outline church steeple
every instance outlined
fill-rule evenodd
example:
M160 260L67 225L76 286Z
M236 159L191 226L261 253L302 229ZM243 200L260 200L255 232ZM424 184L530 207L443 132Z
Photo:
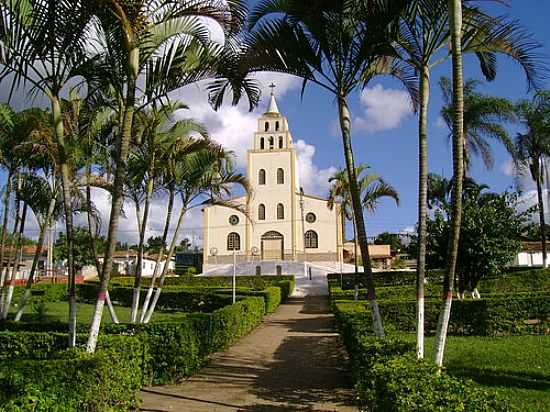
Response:
M273 82L269 87L271 88L271 92L270 101L266 112L264 113L280 114L279 110L274 94L274 90L276 86Z

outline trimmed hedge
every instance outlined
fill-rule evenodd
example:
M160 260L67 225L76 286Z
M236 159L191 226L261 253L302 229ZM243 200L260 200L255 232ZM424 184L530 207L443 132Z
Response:
M57 302L62 301L67 301L67 284L55 284L39 283L32 286L31 293L30 304L37 301ZM16 286L14 289L14 293L12 303L18 305L25 290L25 286Z
M43 356L47 351L49 359L27 359L3 360L0 366L0 411L10 412L45 411L51 412L62 411L125 411L136 408L139 403L139 391L142 385L142 369L144 358L144 347L138 338L132 337L109 336L102 337L101 344L97 352L91 355L79 350L55 351L55 342L45 350L39 350Z
M503 295L489 299L459 301L453 300L448 334L468 336L496 336L531 333L542 334L548 333L550 326L550 294L518 294L510 296ZM398 330L412 332L416 330L416 301L379 301L380 311L386 324L391 325ZM425 329L427 335L435 333L440 310L441 300L425 300ZM334 301L334 306L342 310L356 310L358 306L362 306L364 311L370 311L365 301L359 302Z
M274 313L280 304L282 300L282 296L283 292L281 287L272 286L260 291L253 290L249 289L237 289L236 292L238 298L246 296L261 296L265 302L265 306L266 314ZM218 294L229 295L233 294L231 289L220 289L218 290L213 290Z
M360 400L373 411L385 411L408 412L413 410L426 412L445 411L510 411L510 407L492 391L483 390L472 382L452 377L444 373L438 375L436 366L430 363L416 361L414 357L414 343L402 340L397 337L388 337L384 341L365 335L366 313L348 312L336 310L336 318L344 344L351 358L353 378Z

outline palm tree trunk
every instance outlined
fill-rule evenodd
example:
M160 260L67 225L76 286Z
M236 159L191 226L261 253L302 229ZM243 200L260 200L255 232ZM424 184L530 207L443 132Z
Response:
M28 204L24 202L23 208L19 231L17 235L17 244L15 253L16 253L14 262L9 283L7 295L4 308L2 315L3 320L6 320L8 316L13 296L14 289L19 265L21 261L22 257L23 237L26 219L28 208Z
M135 277L131 313L131 322L134 323L137 321L137 317L139 310L141 283L143 268L144 246L148 218L150 210L151 198L154 187L154 177L153 173L154 163L154 156L153 154L147 175L148 179L146 187L146 191L143 218L141 224L138 251L138 258L135 270Z
M148 309L143 322L147 324L150 320L153 314L160 296L163 284L166 276L168 272L170 262L175 249L176 245L177 238L185 216L187 210L185 202L183 202L182 208L175 228L173 236L167 255L161 276L159 280L159 284L155 291L154 297Z
M89 181L91 174L91 165L87 165L87 173L88 179L86 183L86 192L87 212L88 228L92 250L94 258L94 261L96 268L98 274L100 271L101 265L99 259L99 253L98 255L96 236L97 232L94 225L91 213L91 187ZM118 324L119 321L107 290L106 297L106 301L110 316L113 323Z
M160 265L161 257L164 255L165 251L164 245L166 244L167 237L172 217L174 201L175 199L175 190L171 187L169 191L169 200L164 230L162 240L161 248L157 257L153 274L151 281L150 287L149 287L143 304L142 311L140 319L140 323L143 323L148 309L150 304L150 300L153 293L155 282L157 278Z
M353 209L356 225L357 235L362 256L367 288L367 298L370 304L373 318L373 327L375 335L382 338L384 337L384 330L378 304L376 298L375 288L366 234L362 207L355 169L351 139L351 117L348 105L345 96L341 95L338 98L339 114L346 164L348 175Z
M451 310L453 289L457 263L462 210L462 191L464 171L463 153L464 143L463 125L464 121L464 114L463 65L461 44L462 22L462 0L449 0L449 8L453 71L453 105L454 109L453 130L453 175L454 183L452 195L452 205L451 228L449 243L449 265L447 273L444 279L442 309L440 313L436 337L435 354L435 360L438 367L442 368L447 333Z
M136 81L139 68L139 48L135 47L129 50L128 63L128 80L125 110L121 133L118 143L118 150L116 162L116 167L112 198L112 203L107 242L107 248L100 278L100 287L89 332L87 344L87 351L91 353L95 352L101 321L103 308L105 301L111 274L112 266L112 259L116 245L120 213L123 200L122 192L127 171L127 164L135 106Z
M14 319L16 322L20 320L25 309L31 294L31 290L33 283L36 270L40 256L42 253L45 236L47 229L49 226L55 209L56 201L55 197L51 198L45 221L40 226L40 230L39 237L32 264L30 273L26 283L25 291L21 298L18 310Z
M355 269L354 276L354 299L356 302L359 298L358 272L358 246L357 233L355 219L354 217L352 220L354 240L354 271Z
M428 66L423 66L420 77L420 96L419 131L419 186L418 209L418 239L417 272L416 286L417 302L416 314L417 320L417 340L416 351L417 359L424 359L424 315L425 305L424 301L425 297L424 285L425 281L427 238L428 169L428 143L427 126L428 110L430 94L430 74Z
M12 180L13 174L11 170L9 170L7 178L6 186L6 190L4 196L4 213L3 218L2 231L0 243L0 293L3 288L7 277L8 269L4 270L5 249L7 236L8 226L9 209L12 186Z
M59 161L59 165L61 172L64 209L66 232L66 238L68 254L67 258L68 268L68 286L69 308L69 329L68 344L70 348L76 346L76 282L74 266L73 242L73 221L71 191L71 180L65 151L64 130L60 100L58 96L51 96L52 115L55 135L57 145L60 150Z
M545 232L545 215L544 203L543 199L541 178L539 173L535 180L536 180L537 191L539 210L540 232L542 249L543 261L543 267L546 267L547 257L546 239Z

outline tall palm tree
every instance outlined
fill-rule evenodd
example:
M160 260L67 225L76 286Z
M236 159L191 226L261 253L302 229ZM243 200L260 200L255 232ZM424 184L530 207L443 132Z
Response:
M303 77L303 91L309 81L334 95L337 104L345 158L358 237L364 264L369 301L372 309L373 323L376 336L383 337L384 333L376 296L369 256L363 210L355 169L351 132L352 120L348 102L350 95L367 84L375 75L386 74L400 78L414 96L416 92L414 73L403 70L392 46L392 28L407 2L399 0L383 0L372 2L329 0L313 4L297 0L263 0L250 15L252 61L262 70L275 70Z
M72 246L73 219L71 209L71 183L64 125L62 119L61 96L67 84L76 77L80 66L89 58L86 46L89 40L91 15L86 1L74 0L63 0L52 2L33 0L1 2L0 11L3 23L1 33L4 58L2 62L3 69L1 73L3 79L12 74L12 91L22 85L30 85L32 94L41 94L49 100L51 107L51 122L60 161L59 165L65 211L65 223L68 247L69 335L69 346L74 346L76 342L76 293Z
M540 231L543 259L543 266L547 267L548 263L547 258L547 251L545 227L545 212L543 196L543 184L548 185L548 176L547 163L550 156L550 92L539 92L531 102L526 101L522 102L518 105L518 113L522 122L527 129L527 133L518 133L515 140L515 170L518 177L522 177L528 174L535 183L537 190L537 197L539 213Z
M139 306L145 238L153 193L158 189L158 184L166 164L167 158L176 155L183 156L205 146L204 142L199 139L195 140L188 139L192 135L207 138L208 134L203 125L191 120L184 120L174 121L175 112L185 107L180 103L172 102L166 102L161 107L139 112L136 121L136 134L140 136L141 145L137 145L129 160L138 164L134 169L139 173L142 178L145 189L143 214L139 228L138 257L134 275L135 279L131 315L131 321L136 323ZM186 151L181 150L176 153L177 146L181 146L184 141Z
M168 273L169 263L174 253L177 244L177 240L186 214L191 209L209 204L222 206L237 210L246 214L246 206L225 200L231 193L235 185L244 189L248 199L252 194L249 182L243 175L233 172L233 153L225 150L220 146L211 142L208 147L183 157L174 159L174 175L181 201L181 209L167 253L164 266L153 299L148 307L143 306L143 322L148 323L152 316L161 293L165 278ZM154 278L148 291L153 292ZM161 248L160 254L165 253Z
M504 98L489 96L477 92L476 88L481 82L470 79L464 85L464 134L465 138L464 155L464 168L467 173L471 167L471 155L480 156L487 169L491 169L494 163L490 144L487 139L492 139L503 144L509 153L513 154L513 142L503 124L515 122L517 117L515 104ZM441 77L439 84L443 94L445 104L441 111L442 118L452 131L452 116L453 112L452 93L452 86L449 78Z
M435 356L436 365L440 368L442 367L447 333L451 310L454 282L457 261L462 211L462 192L464 169L463 149L464 145L464 105L463 72L462 37L462 0L449 0L449 9L451 40L450 46L452 55L453 79L453 186L451 201L452 209L449 242L449 267L444 277L443 288L443 302L440 314L436 333Z
M236 58L237 51L228 40L239 30L244 20L246 9L242 0L230 0L223 2L215 0L164 0L160 8L158 0L145 0L138 3L127 0L94 0L93 5L101 23L100 34L104 51L100 64L91 65L86 74L94 85L105 86L117 95L115 99L119 106L120 129L117 141L111 211L107 239L107 248L100 278L100 287L90 328L87 346L88 352L94 352L101 322L101 317L112 267L112 257L116 246L119 218L123 197L122 191L125 180L134 117L137 107L137 77L144 79L142 107L146 107L167 96L170 91L201 80L220 78L218 85L227 74L229 83L222 89L233 91L233 102L237 103L245 91L253 108L257 104L259 90L253 81L238 79L236 73L227 71L231 65L221 63ZM212 21L224 31L227 39L223 47L211 42L208 35L208 26ZM223 97L223 93L217 95L219 104Z
M329 178L330 187L327 205L330 210L333 210L335 204L340 203L342 214L342 218L352 222L355 248L354 254L355 272L355 300L358 300L358 281L357 277L358 267L358 247L356 224L352 207L351 194L348 175L346 169L339 169L333 176ZM358 184L362 200L363 208L374 214L381 198L388 197L394 199L397 205L399 205L399 195L395 188L387 183L380 176L373 174L363 174L369 167L364 164L359 164L356 168L355 173L358 178ZM342 224L343 229L345 232L345 224Z
M433 69L447 61L452 55L444 51L450 40L449 19L449 5L447 0L411 0L402 16L396 41L402 59L419 73L419 120L418 124L419 152L419 164L418 231L417 278L417 358L424 358L424 287L426 263L428 167L428 113L431 90L431 74ZM482 71L487 80L494 80L496 73L496 54L507 55L519 63L525 72L529 85L535 84L538 79L536 49L540 46L533 41L528 33L514 21L509 21L505 18L494 18L483 13L478 9L464 5L465 23L462 28L462 48L464 53L474 53L479 60Z

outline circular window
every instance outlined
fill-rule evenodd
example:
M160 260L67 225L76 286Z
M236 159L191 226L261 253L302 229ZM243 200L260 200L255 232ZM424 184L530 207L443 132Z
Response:
M235 215L231 215L229 218L229 223L232 225L236 225L238 224L240 220L238 216Z
M311 213L307 213L306 217L306 221L309 223L314 223L316 220L316 216L315 214L310 212Z

